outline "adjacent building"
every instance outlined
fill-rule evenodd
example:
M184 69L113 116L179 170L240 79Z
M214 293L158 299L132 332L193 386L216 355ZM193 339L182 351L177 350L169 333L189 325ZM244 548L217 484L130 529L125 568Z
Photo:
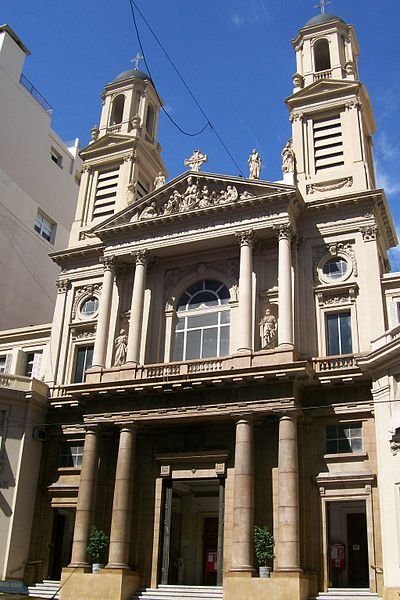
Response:
M150 77L137 69L125 71L105 86L100 125L92 131L92 142L80 153L84 163L77 210L68 247L51 255L61 269L45 379L49 387L49 405L31 540L24 580L61 579L60 599L129 598L142 586L157 590L162 585L181 586L206 586L227 600L273 596L278 599L355 597L395 599L400 591L399 456L399 333L400 275L389 273L387 250L398 242L383 189L376 189L372 144L375 125L369 98L358 72L359 47L353 27L334 15L322 13L306 23L293 42L297 62L293 93L287 100L293 135L284 152L283 182L262 181L252 154L249 179L201 172L204 155L198 150L187 160L189 171L168 182L156 135L160 101ZM277 540L272 578L257 578L253 543L253 525L268 525ZM109 549L99 574L91 574L87 546L92 525L109 535Z
M0 307L0 330L24 326L37 325L51 321L54 309L56 290L54 283L60 270L49 262L48 253L66 246L75 212L79 184L81 160L78 156L78 139L66 145L51 128L51 107L22 73L25 58L31 53L10 26L4 25L0 27L0 135L2 142L0 149L0 277L2 284Z

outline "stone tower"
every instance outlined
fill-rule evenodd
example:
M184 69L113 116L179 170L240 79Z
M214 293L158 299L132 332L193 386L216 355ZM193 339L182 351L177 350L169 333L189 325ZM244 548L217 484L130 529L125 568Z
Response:
M375 189L375 180L372 151L372 135L375 130L375 124L367 91L358 78L358 62L359 48L353 27L334 15L323 13L314 17L306 23L292 43L296 53L297 71L293 77L294 92L286 101L290 114L298 184L306 200L314 200L320 195L337 194L339 190L354 192Z
M139 69L130 69L119 74L112 82L107 84L102 95L102 107L99 127L92 128L92 139L88 146L82 150L81 157L84 161L76 216L71 232L70 246L99 241L89 233L93 227L106 220L147 194L153 189L155 178L160 172L166 176L166 169L161 158L161 147L157 140L158 123L161 101L149 76Z

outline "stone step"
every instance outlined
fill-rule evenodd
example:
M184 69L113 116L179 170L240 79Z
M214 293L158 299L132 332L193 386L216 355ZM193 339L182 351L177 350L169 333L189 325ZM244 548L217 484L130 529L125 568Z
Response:
M43 582L37 583L31 586L28 586L28 596L35 598L53 599L56 600L59 598L59 591L61 583L60 581L50 580L44 580Z
M327 592L322 592L318 594L315 598L311 598L308 600L381 600L377 593L373 593L366 589L357 589L329 588Z
M223 587L199 586L183 586L161 585L157 589L148 588L143 590L139 590L133 597L132 600L223 600Z

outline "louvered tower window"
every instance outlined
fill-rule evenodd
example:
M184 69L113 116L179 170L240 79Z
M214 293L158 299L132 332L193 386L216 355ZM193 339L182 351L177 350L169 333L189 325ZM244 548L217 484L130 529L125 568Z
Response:
M315 120L313 124L314 153L315 165L315 169L317 173L323 170L344 165L343 144L342 132L340 115L335 115L318 120Z
M119 166L111 170L100 172L98 176L95 198L93 212L93 219L99 217L104 218L113 215L116 199L119 171Z

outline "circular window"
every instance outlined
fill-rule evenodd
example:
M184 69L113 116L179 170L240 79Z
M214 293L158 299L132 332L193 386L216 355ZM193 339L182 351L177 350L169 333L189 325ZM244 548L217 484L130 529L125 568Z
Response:
M351 274L352 270L352 266L347 257L341 255L333 256L331 255L327 257L326 256L319 262L317 270L319 279L324 283L330 283L341 282L347 279Z
M98 310L99 305L99 301L97 297L93 296L84 301L81 306L80 311L81 315L86 318L89 318L93 316Z

